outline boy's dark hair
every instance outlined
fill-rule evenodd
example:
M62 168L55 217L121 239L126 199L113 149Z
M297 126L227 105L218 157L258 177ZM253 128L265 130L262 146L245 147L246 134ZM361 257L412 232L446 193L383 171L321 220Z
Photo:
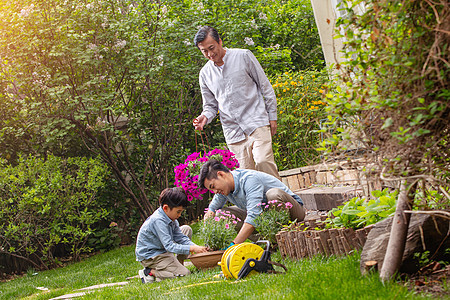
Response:
M198 43L202 42L203 41L208 37L206 36L211 36L218 44L220 40L220 38L219 34L215 28L206 25L206 26L201 27L196 34L194 38L194 43L198 48Z
M205 179L211 180L212 179L216 179L217 177L217 173L218 171L222 171L226 173L229 173L230 171L227 167L218 161L214 159L211 159L203 165L200 170L199 178L199 182L200 188L205 188L204 183Z
M175 188L167 188L162 191L159 197L159 203L161 207L165 204L167 204L168 205L171 210L175 207L181 206L184 208L189 207L190 203L187 198L187 196L185 192L182 188L178 187L173 187Z

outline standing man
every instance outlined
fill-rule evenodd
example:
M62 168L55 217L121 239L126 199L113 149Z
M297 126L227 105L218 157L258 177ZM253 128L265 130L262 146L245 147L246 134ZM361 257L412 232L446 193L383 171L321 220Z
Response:
M199 76L199 81L203 102L203 112L194 120L193 124L196 130L203 130L204 126L210 123L219 111L222 126L226 142L230 151L234 153L239 163L241 168L259 170L280 179L274 159L272 147L272 136L276 133L277 125L277 105L274 91L260 64L250 50L244 49L231 49L222 47L222 42L216 29L209 26L204 26L195 34L194 42L203 55L209 60L201 70Z

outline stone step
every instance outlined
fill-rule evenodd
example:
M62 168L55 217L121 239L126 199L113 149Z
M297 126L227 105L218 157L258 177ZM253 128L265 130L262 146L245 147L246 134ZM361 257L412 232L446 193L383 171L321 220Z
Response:
M361 187L353 186L341 186L339 187L314 187L300 190L292 191L296 194L303 200L304 205L305 209L310 210L330 210L342 204L346 201L356 196L363 196L363 190Z

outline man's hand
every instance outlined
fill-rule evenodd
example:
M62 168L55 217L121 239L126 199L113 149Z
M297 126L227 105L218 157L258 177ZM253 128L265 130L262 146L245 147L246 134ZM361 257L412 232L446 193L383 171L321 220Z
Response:
M276 133L277 129L277 121L275 120L271 120L269 121L270 123L271 134L273 137Z
M256 228L252 225L244 222L244 223L238 234L234 240L234 243L239 244L237 243L242 243L252 234L255 229Z
M204 221L205 220L209 218L214 217L215 213L213 211L209 210L205 213L204 217Z
M193 122L193 125L196 131L197 130L203 130L203 129L207 122L207 118L203 115L199 115Z
M203 246L193 245L191 245L189 250L190 250L191 253L200 253L207 252L208 250L208 248Z

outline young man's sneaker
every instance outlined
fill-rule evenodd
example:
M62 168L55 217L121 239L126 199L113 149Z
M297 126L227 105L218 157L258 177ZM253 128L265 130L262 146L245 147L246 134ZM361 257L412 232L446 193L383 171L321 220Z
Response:
M144 283L154 283L155 281L155 276L151 275L151 271L148 269L142 269L144 270L139 270L139 276L143 284Z

